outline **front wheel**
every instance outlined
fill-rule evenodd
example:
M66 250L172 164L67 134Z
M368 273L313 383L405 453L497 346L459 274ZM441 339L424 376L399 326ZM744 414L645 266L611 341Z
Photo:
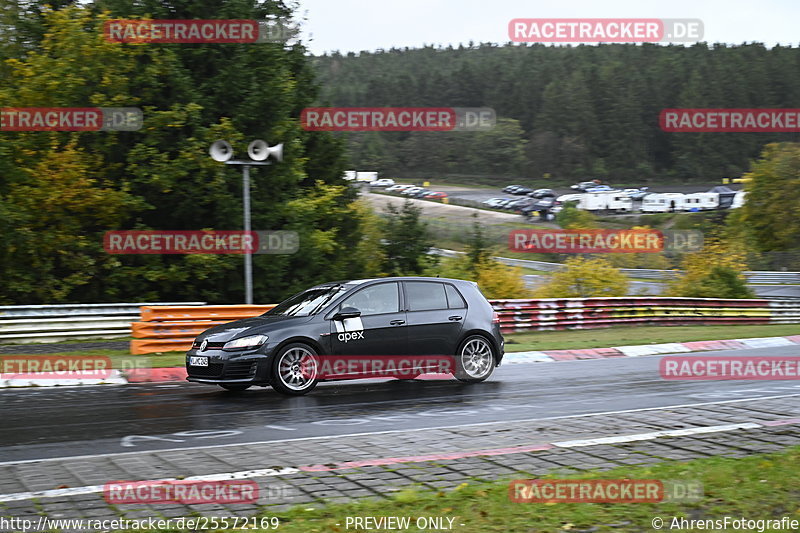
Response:
M483 381L491 375L495 366L494 350L491 344L486 338L479 335L474 335L467 338L462 344L455 359L455 369L454 376L461 381L471 383L475 383Z
M314 389L318 382L318 357L314 349L304 343L292 343L282 348L273 359L271 385L278 392L289 395L304 395Z

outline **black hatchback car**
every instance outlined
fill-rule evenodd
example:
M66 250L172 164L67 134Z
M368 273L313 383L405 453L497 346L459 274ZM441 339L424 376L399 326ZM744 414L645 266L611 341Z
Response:
M413 378L422 373L429 373L433 367L420 365L420 361L439 361L438 370L465 382L479 382L485 380L501 362L504 352L504 341L500 331L498 316L474 282L453 279L421 277L397 277L324 283L292 296L263 315L211 327L196 338L186 357L188 381L219 385L227 390L238 391L254 386L271 386L283 394L300 395L310 392L319 381L381 376ZM404 364L407 371L400 375L390 372ZM450 361L451 365L442 370L442 360ZM388 373L373 372L379 366Z

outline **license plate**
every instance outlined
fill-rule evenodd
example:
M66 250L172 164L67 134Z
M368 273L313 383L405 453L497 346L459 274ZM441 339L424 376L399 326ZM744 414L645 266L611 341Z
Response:
M189 364L192 366L200 366L207 367L208 365L208 357L202 356L190 356Z

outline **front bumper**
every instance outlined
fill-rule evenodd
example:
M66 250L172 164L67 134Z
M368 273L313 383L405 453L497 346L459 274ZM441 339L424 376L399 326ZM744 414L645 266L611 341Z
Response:
M186 359L187 380L193 382L216 384L235 383L248 383L256 385L265 385L269 383L269 356L265 354L256 352L235 353L225 352L221 350L209 350L199 353L194 349L187 352ZM200 366L190 365L189 361L192 356L208 357L208 366Z

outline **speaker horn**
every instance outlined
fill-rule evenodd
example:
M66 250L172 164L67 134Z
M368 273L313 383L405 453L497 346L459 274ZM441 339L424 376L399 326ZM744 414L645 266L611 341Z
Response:
M277 160L282 162L282 153L283 145L280 144L271 148L264 140L255 140L248 145L248 154L251 159L257 161L262 161L267 159L271 156Z
M218 140L212 144L209 150L210 156L216 161L220 162L224 162L230 160L233 156L233 150L231 144L224 140Z
M283 142L273 147L269 147L267 150L271 156L275 159L280 162L283 160Z
M261 140L256 140L251 142L248 146L248 154L250 158L255 161L261 161L266 160L269 156L269 145L265 141Z

